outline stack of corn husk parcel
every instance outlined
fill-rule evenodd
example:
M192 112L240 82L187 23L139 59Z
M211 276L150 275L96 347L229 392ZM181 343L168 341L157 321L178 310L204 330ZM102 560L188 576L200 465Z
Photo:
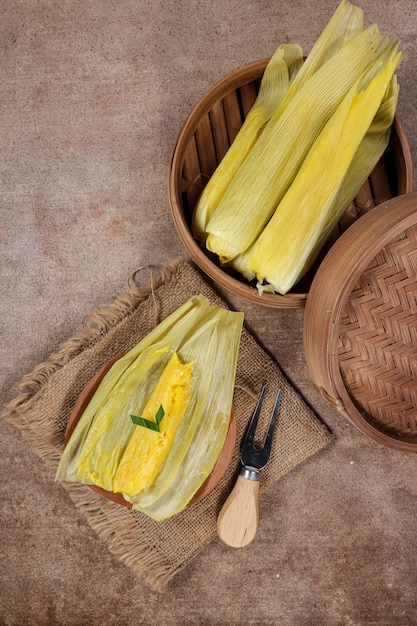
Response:
M401 60L400 42L380 33L376 24L364 25L363 10L343 0L304 61L301 46L293 44L280 45L266 67L257 98L236 138L201 194L193 215L192 233L209 250L217 255L221 263L238 271L249 281L255 280L259 291L286 294L309 270L333 229L376 165L387 147L398 101L399 88L396 72Z

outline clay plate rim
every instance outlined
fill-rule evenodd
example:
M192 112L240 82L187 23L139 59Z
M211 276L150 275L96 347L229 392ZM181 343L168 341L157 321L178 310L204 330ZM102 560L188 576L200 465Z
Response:
M209 494L218 484L224 475L232 459L235 447L236 439L236 420L234 407L232 407L228 431L224 445L212 472L194 495L189 504L197 502ZM100 383L111 367L123 355L119 355L108 362L90 379L79 396L74 406L68 421L65 434L65 445L67 444L78 422L94 394ZM121 494L110 492L94 485L87 485L93 490L110 500L127 507L132 508L131 504L125 500Z

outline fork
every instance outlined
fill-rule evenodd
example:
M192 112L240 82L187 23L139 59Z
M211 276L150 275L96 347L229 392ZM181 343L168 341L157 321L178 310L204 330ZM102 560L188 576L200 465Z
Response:
M259 496L260 472L266 465L269 459L282 392L281 387L277 394L265 439L261 447L255 447L254 438L266 391L268 385L264 385L254 411L242 446L240 459L242 468L235 485L220 511L217 522L217 532L221 540L226 544L232 547L242 547L248 545L255 537L259 522Z

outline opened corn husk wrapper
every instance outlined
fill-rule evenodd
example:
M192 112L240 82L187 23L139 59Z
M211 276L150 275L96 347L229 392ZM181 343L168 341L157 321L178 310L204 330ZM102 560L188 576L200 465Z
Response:
M183 510L213 469L226 439L231 413L238 354L244 315L212 305L202 296L195 296L171 314L127 353L115 362L103 379L68 441L58 466L55 479L94 485L122 495L135 508L158 520L168 518Z

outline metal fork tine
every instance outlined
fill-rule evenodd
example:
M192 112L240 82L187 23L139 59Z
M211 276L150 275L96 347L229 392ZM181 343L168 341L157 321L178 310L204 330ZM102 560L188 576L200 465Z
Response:
M244 446L252 446L253 441L257 427L258 422L260 414L267 387L268 385L264 384L256 406L251 419L247 432L245 439Z
M258 421L267 387L266 383L263 387L253 414L241 451L241 461L243 466L255 471L262 469L268 461L271 449L274 432L280 403L281 393L281 389L279 389L274 405L267 432L262 447L255 447L254 442L255 433L257 428Z
M279 410L280 403L282 392L281 387L278 392L275 400L273 409L268 429L266 436L264 441L263 448L267 448L269 450L271 446L275 428L277 417Z

